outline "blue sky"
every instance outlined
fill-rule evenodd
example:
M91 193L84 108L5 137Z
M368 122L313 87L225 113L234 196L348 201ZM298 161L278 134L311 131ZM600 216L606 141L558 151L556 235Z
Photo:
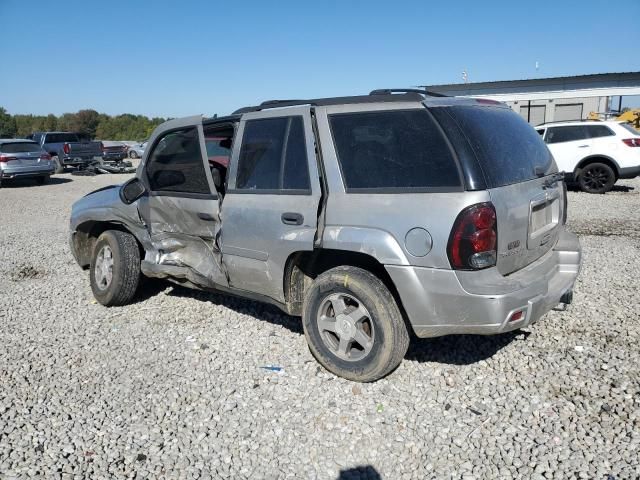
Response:
M0 105L12 113L59 114L89 107L108 114L133 113L168 117L196 114L226 114L238 107L273 98L301 98L365 93L375 88L461 82L463 69L468 71L470 82L639 70L639 57L634 35L640 12L640 0L619 0L614 3L599 0L471 1L295 1L180 1L0 0Z

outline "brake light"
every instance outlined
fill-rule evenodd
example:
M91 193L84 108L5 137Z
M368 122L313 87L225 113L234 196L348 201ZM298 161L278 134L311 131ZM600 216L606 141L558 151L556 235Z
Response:
M65 154L69 154L70 150L70 147L68 143L65 143L63 146L63 150Z
M17 160L17 157L9 156L4 154L0 154L0 163L5 163L10 161Z
M449 258L452 268L462 270L478 270L496 265L497 253L496 249L497 243L497 229L495 209L491 202L473 205L464 209L458 216L455 222L450 235L447 249Z
M634 147L640 147L640 137L633 137L635 138L622 139L622 140L627 146Z
M43 153L40 155L40 159L43 160L51 160L51 155L47 153Z

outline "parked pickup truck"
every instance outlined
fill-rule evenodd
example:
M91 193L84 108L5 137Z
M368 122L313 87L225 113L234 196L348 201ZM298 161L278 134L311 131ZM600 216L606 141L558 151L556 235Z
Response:
M384 90L365 96L270 102L237 110L233 115L211 119L196 117L170 120L155 129L135 177L120 186L106 187L85 196L73 205L70 222L72 252L80 266L87 268L94 297L105 306L123 305L133 300L142 275L167 279L192 288L229 293L275 304L290 315L299 316L312 354L329 371L355 381L375 381L397 368L408 349L411 329L419 338L454 334L496 334L530 326L558 304L569 304L581 261L580 241L565 226L567 207L566 186L545 143L531 126L505 104L481 99L442 98L417 90ZM231 150L227 166L211 161L205 139L214 139Z
M51 155L51 159L55 166L55 173L63 173L66 166L71 166L82 167L91 163L97 158L102 157L103 153L102 148L102 143L94 141L83 141L77 133L67 132L35 132L27 137L39 143L43 149Z

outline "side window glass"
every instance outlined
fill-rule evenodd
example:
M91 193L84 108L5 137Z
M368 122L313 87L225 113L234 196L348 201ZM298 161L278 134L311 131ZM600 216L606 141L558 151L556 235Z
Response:
M290 121L283 173L283 182L282 189L287 190L310 190L310 185L307 155L302 117L291 117Z
M613 136L614 134L609 128L603 125L590 125L585 127L589 134L590 138L596 138L609 136Z
M241 146L236 183L236 188L244 190L306 190L310 188L306 150L304 136L302 116L251 120L246 122Z
M185 193L192 194L211 194L207 181L201 153L198 133L196 127L166 133L156 144L149 158L146 171L150 186L152 191Z
M548 144L558 143L581 140L588 138L588 136L585 127L581 125L574 126L562 126L549 128L549 131L545 140Z

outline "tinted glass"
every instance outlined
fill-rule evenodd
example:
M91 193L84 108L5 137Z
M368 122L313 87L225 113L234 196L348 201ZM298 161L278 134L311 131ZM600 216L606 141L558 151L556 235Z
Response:
M45 143L56 143L75 142L79 141L78 135L71 133L54 133L52 134L46 134Z
M37 152L41 152L42 150L38 144L29 142L19 143L17 142L13 143L14 142L0 145L0 151L6 153L16 153Z
M549 130L545 140L548 144L558 143L581 140L588 138L587 132L585 126L579 125L573 126L562 126L549 128Z
M455 160L442 135L427 111L421 108L416 110L373 112L340 114L330 116L330 124L346 188L350 190L367 189L386 190L403 189L421 189L437 187L457 187L461 184Z
M281 117L246 121L240 154L236 184L236 188L254 190L309 189L308 163L304 138L302 117Z
M549 151L539 134L519 115L510 109L502 107L475 106L446 107L462 129L475 152L489 188L493 188L537 178L537 173L544 174L556 172L557 168Z
M146 168L151 190L160 191L200 194L211 194L207 181L200 149L199 136L195 127L168 133L156 144L151 154Z
M302 117L292 117L289 129L288 140L286 146L285 162L283 172L283 189L287 190L291 189L296 190L306 190L310 189L307 154L304 133Z
M584 127L586 128L590 138L596 138L600 137L613 136L614 134L609 128L603 125L588 125Z

